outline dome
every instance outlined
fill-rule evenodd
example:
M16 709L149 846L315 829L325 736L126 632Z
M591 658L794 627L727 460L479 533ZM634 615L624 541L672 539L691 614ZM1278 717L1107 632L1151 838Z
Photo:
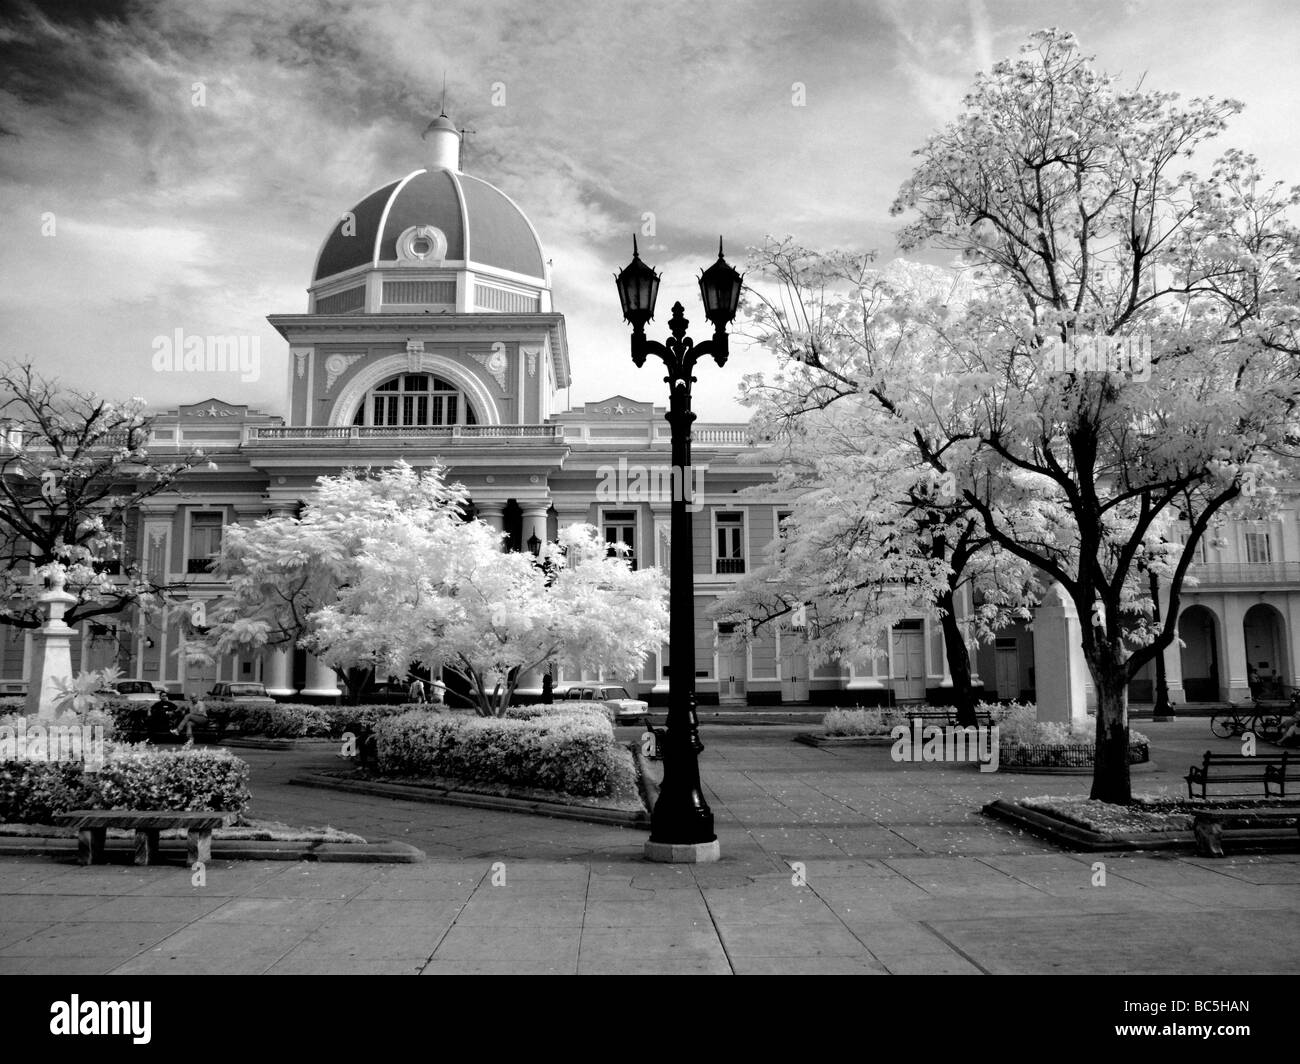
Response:
M418 170L369 194L336 224L319 251L312 284L356 268L408 263L413 255L421 261L431 257L446 266L461 265L533 279L545 286L545 261L537 234L525 215L509 197L486 181L461 173L450 166ZM438 127L436 133L445 134L455 128L447 121L448 130ZM412 232L417 245L411 246Z

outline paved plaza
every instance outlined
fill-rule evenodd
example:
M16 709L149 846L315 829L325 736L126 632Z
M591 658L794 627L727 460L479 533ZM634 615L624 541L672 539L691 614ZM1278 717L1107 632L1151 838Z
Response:
M1240 854L1219 860L1170 853L1072 854L978 814L985 801L1038 794L1087 792L1088 777L985 774L968 765L894 764L887 747L811 748L790 741L804 726L705 726L702 768L724 859L715 865L661 866L641 860L645 831L290 786L291 775L326 763L330 755L317 751L240 751L253 766L254 816L410 843L427 852L427 862L405 865L216 861L198 888L185 867L79 866L49 858L0 858L0 973L736 973L1181 973L1296 973L1300 967L1300 854ZM1155 770L1135 774L1135 790L1186 793L1180 777L1205 749L1230 745L1211 737L1205 718L1136 725L1152 737ZM1104 862L1105 886L1096 885L1095 862Z

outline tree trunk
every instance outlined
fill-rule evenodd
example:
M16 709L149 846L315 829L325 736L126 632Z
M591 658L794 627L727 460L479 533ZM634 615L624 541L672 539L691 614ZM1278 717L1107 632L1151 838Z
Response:
M955 593L949 586L939 597L936 604L939 609L947 663L952 683L952 696L957 715L958 724L962 726L976 726L975 700L969 651L955 614Z
M1090 663L1098 696L1097 718L1097 735L1093 781L1090 798L1114 804L1129 804L1132 796L1128 751L1127 685L1121 675L1122 666L1108 670L1097 668Z

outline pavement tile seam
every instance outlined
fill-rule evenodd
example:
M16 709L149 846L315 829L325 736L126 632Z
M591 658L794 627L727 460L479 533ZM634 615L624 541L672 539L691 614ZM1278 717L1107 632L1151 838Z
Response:
M692 873L698 895L706 910L718 947L721 952L726 964L728 974L735 974L735 966L721 934L716 916L703 887L700 883L696 866L692 866Z

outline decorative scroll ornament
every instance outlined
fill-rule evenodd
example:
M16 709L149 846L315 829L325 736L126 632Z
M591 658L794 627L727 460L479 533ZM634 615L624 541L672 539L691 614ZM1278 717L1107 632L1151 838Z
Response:
M504 354L497 352L488 353L472 351L468 353L489 372L504 392L506 388L506 378L507 360Z
M536 375L537 361L540 351L535 348L524 349L527 362L527 370L530 378Z
M324 364L326 372L326 391L329 392L335 382L350 366L363 357L361 354L345 355L336 352L327 358Z
M296 361L296 372L299 379L303 378L305 374L307 360L309 352L306 350L296 350L294 354Z

